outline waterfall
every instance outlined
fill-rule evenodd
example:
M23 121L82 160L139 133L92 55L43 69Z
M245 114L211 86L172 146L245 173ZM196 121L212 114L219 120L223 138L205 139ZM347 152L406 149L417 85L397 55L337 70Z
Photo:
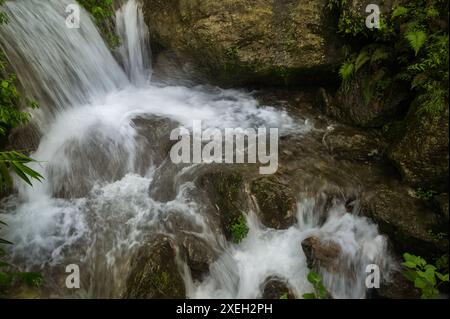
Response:
M46 279L47 297L119 297L123 294L130 269L130 260L140 246L150 239L152 234L163 233L176 240L180 233L173 220L183 220L198 238L203 238L221 257L211 266L209 276L195 282L188 270L183 272L188 297L256 298L261 296L261 285L267 276L278 275L287 279L299 297L312 289L305 279L308 269L299 243L310 234L341 243L346 256L357 265L356 275L359 281L345 281L323 272L325 284L336 297L364 298L364 266L371 261L385 264L388 257L385 238L378 234L376 226L364 218L347 213L343 205L334 206L325 225L314 221L314 196L298 200L297 224L285 230L276 230L263 227L253 211L247 212L249 235L240 245L232 244L214 230L202 196L190 177L196 174L197 165L181 168L168 167L167 151L168 139L167 130L179 125L190 127L193 119L202 120L206 126L213 128L268 126L280 128L280 135L295 134L300 137L314 129L310 121L295 119L284 110L260 104L251 94L242 91L205 87L166 86L150 81L151 70L147 31L141 9L135 0L129 0L116 13L117 30L123 39L119 51L123 68L116 62L87 13L82 9L80 30L65 28L65 9L70 0L19 0L6 2L5 9L11 21L0 30L0 42L26 90L44 101L52 101L32 117L43 129L39 146L32 156L41 162L32 167L41 172L45 180L31 188L18 183L18 192L1 202L0 218L10 225L2 236L14 242L10 260L21 268L41 271ZM83 274L81 289L69 293L63 285L65 264L78 263ZM164 200L151 192L158 187L170 194Z
M142 11L139 7L139 3L135 0L130 0L123 5L117 12L116 17L116 24L117 32L123 40L122 45L119 50L127 73L133 84L138 85L145 84L149 79L151 64L150 58L151 54L149 50L149 37L148 30L143 17Z

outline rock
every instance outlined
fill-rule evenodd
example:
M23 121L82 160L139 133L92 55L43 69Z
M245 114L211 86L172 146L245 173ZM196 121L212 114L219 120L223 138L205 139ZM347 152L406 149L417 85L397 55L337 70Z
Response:
M126 291L123 297L128 298L140 299L143 298L148 299L171 298L185 298L185 292L184 281L180 274L175 260L176 256L175 250L171 241L168 237L163 236L159 236L150 243L145 245L139 249L135 257L131 262L131 271L126 284Z
M247 200L247 196L245 192L244 177L238 172L233 172L225 170L213 170L201 175L197 180L198 186L206 191L207 195L210 199L212 204L216 209L216 214L220 222L222 230L228 240L232 240L231 226L238 220L239 220L248 207Z
M367 161L374 160L380 160L384 158L385 145L381 138L374 133L368 132L356 131L353 129L349 129L345 127L338 127L324 135L324 142L327 146L332 154L338 159Z
M327 0L310 1L304 0L205 0L201 1L183 0L143 0L143 6L145 19L148 25L153 47L161 47L175 52L183 61L186 57L197 65L215 84L235 85L263 83L270 84L283 84L301 81L308 83L337 81L333 73L341 61L341 46L335 34L335 27L326 6Z
M438 206L440 213L444 220L444 222L448 223L449 221L449 198L448 193L441 193L443 194L435 195L433 199L435 203Z
M324 268L328 271L332 273L338 273L343 269L339 264L339 260L341 255L341 249L339 245L333 242L325 242L316 237L312 236L303 240L301 244L302 248L307 260L307 265L309 269L315 269Z
M420 298L420 293L417 288L415 288L413 283L407 280L400 271L393 273L392 278L389 282L381 282L379 289L374 288L369 290L368 294L371 298L376 299L416 299Z
M209 267L213 262L217 260L217 254L211 248L205 240L191 235L185 237L182 245L184 249L186 255L187 263L191 271L192 276L194 280L200 280L209 271Z
M283 297L287 296L287 299L295 299L295 295L287 282L287 281L275 276L270 276L272 277L267 278L263 285L262 294L262 299L279 299Z
M346 90L341 88L336 92L328 92L324 89L320 90L320 94L318 97L321 108L326 114L338 120L343 123L361 127L380 127L398 117L404 112L405 106L403 102L407 99L407 88L401 84L396 82L392 83L389 87L384 90L383 95L379 97L375 96L367 101L364 96L364 86L365 80L371 76L368 70L360 70L355 77Z
M439 240L433 236L432 231L440 226L440 222L438 216L424 204L421 200L411 197L408 193L396 190L392 187L381 185L371 193L367 195L362 199L361 208L362 212L376 223L379 227L380 231L388 236L398 254L402 254L406 252L421 256L428 260L438 257L448 250L448 240L443 239Z
M293 225L296 221L296 200L290 188L286 185L279 182L277 178L273 177L265 177L254 180L251 184L250 190L256 200L259 209L257 211L261 221L265 226L277 229L286 229Z
M388 156L400 172L405 182L415 187L419 187L423 189L432 189L436 191L442 191L446 192L448 188L449 162L449 150L448 146L449 138L449 111L447 107L444 112L434 114L419 112L413 106L405 120L404 130L399 133L399 137L388 151Z

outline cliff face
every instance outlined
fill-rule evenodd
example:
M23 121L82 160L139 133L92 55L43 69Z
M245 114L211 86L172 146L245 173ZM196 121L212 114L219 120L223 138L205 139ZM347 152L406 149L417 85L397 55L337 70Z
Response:
M206 0L202 1L182 0L143 0L145 14L153 42L176 53L180 57L192 60L211 81L225 86L261 83L266 84L283 84L295 82L311 83L311 81L319 83L329 82L333 79L333 72L342 59L330 12L326 7L327 1L287 0L226 0L222 1Z

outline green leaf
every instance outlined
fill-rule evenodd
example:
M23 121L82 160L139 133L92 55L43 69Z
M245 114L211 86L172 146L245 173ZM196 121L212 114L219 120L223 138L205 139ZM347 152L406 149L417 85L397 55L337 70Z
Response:
M308 273L307 279L311 284L316 285L316 284L321 282L321 278L320 277L316 272L312 271Z
M317 299L316 295L313 293L305 293L304 295L303 293L303 298L306 299Z
M361 50L355 62L355 73L370 60L370 56L367 51L368 50Z
M436 276L442 281L447 282L449 282L449 274L446 274L444 275L438 272L435 272Z
M404 37L408 40L411 47L414 50L416 57L423 46L425 43L427 39L427 35L424 31L420 30L417 30L413 31L408 31Z
M394 19L398 17L406 15L409 11L409 9L405 7L401 6L399 6L395 8L392 13L391 18Z
M414 282L414 286L417 288L424 289L426 288L428 284L426 280L424 278L418 277L417 277Z

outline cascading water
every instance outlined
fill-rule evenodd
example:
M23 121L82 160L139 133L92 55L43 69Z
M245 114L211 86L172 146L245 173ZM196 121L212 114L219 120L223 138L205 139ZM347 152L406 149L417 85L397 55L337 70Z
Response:
M0 31L0 40L22 82L42 103L50 99L55 106L42 108L34 117L43 133L39 146L32 156L43 162L34 168L43 173L46 181L31 188L19 184L18 193L1 202L0 217L10 225L4 236L14 242L10 258L17 266L43 271L49 296L62 297L69 295L63 283L65 265L76 262L83 272L81 289L75 293L81 297L119 297L123 294L132 256L153 234L162 233L176 238L177 232L170 220L179 217L191 224L197 237L206 239L212 249L219 252L220 258L211 265L209 274L201 280L193 280L180 258L180 266L186 286L187 296L193 298L255 298L261 296L261 285L267 277L275 275L287 279L298 297L312 289L306 281L307 268L305 257L300 248L301 241L311 235L339 243L345 256L355 267L356 281L330 274L323 270L325 285L335 297L361 298L365 296L365 264L376 263L388 269L386 241L377 232L377 228L366 219L346 212L345 207L338 204L330 208L328 219L321 225L315 216L314 197L299 199L297 217L298 223L286 230L274 230L263 227L252 210L247 212L249 234L240 245L230 244L210 226L201 198L190 195L196 188L194 183L182 175L190 169L177 170L173 178L167 179L175 189L175 195L164 201L150 195L154 187L162 187L156 177L167 162L167 154L158 151L164 142L156 133L164 125L181 124L190 128L193 119L202 120L207 127L278 127L282 134L306 134L313 128L310 122L295 120L284 111L261 105L248 93L202 87L167 86L150 82L150 65L147 32L138 2L130 0L117 12L117 29L124 43L119 51L125 71L116 62L87 14L83 10L80 29L65 28L65 8L70 0L17 0L5 4L10 23Z

